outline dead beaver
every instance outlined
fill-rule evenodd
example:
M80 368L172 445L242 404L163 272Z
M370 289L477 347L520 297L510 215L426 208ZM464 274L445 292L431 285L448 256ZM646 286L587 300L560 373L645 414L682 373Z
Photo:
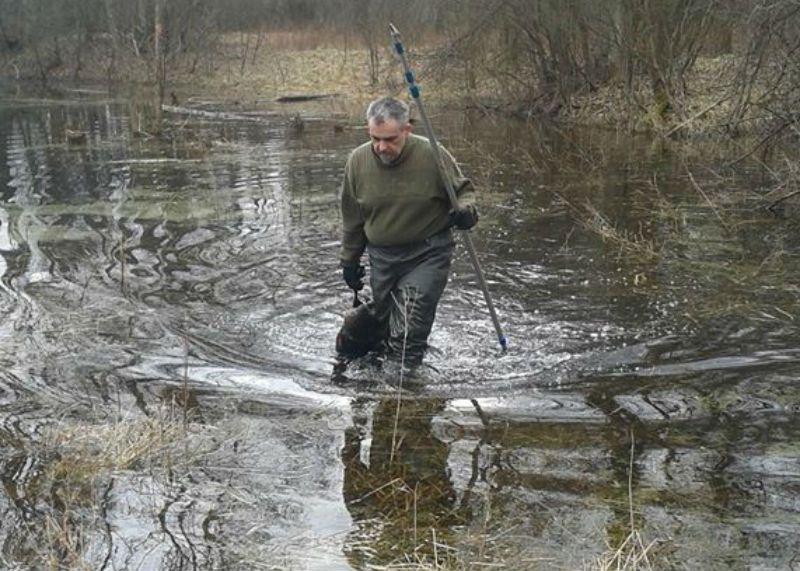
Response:
M344 322L336 337L336 350L338 355L347 358L355 358L363 356L369 352L379 348L385 335L385 327L376 315L373 302L361 303L356 297L356 306L346 312L344 316Z

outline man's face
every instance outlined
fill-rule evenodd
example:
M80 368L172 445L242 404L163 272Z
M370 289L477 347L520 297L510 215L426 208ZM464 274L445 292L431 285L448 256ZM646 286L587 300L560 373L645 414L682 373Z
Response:
M389 119L379 123L372 119L368 123L368 128L373 150L384 164L390 164L398 158L411 131L411 125L408 123L401 123L395 120Z

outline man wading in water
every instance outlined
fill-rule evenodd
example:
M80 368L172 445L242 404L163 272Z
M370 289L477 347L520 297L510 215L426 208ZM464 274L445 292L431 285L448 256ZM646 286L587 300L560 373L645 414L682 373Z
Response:
M470 181L464 178L453 157L440 146L444 169L458 197L459 206L453 210L428 139L411 133L410 113L407 103L392 97L384 97L371 102L366 113L370 140L353 151L346 162L341 197L343 227L340 260L345 283L356 292L363 288L364 267L360 263L362 253L367 250L370 268L370 283L373 299L369 306L382 327L387 359L400 361L403 356L406 366L415 367L421 363L435 316L437 305L447 282L454 244L451 228L468 229L476 224L478 217L474 204L474 190Z

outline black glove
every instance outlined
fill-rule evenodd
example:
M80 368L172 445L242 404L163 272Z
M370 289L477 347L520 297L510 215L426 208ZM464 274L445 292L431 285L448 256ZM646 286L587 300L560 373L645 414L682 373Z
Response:
M448 214L451 225L461 230L467 230L473 227L478 221L478 214L473 205L451 209Z
M363 278L365 275L365 270L364 266L356 262L350 263L346 263L342 262L342 271L344 280L350 289L357 291L361 290L364 286Z

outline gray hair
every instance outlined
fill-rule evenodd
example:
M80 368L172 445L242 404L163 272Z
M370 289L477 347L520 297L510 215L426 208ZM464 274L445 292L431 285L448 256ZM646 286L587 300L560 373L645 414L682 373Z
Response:
M403 124L409 123L410 117L410 110L408 105L401 100L390 96L386 96L375 100L370 103L366 112L366 118L368 122L372 120L376 123L380 124L388 120L393 120Z

